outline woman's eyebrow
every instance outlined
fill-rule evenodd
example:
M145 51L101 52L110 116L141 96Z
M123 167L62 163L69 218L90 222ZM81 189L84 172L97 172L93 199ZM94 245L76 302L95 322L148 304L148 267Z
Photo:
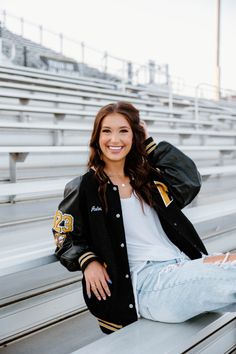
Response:
M120 126L117 128L122 129L127 128L125 129L130 129L130 127L128 126ZM112 129L112 127L108 126L102 126L102 129L106 128L107 129Z

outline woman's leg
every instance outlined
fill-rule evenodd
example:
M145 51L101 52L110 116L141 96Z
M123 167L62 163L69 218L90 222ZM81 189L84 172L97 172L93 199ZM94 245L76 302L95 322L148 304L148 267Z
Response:
M150 262L147 267L142 270L138 276L137 288L140 316L158 321L167 322L182 322L201 313L208 311L213 311L236 303L236 255L229 255L211 256L191 261L186 261L165 266L162 262Z
M204 262L207 263L224 263L222 264L229 262L233 263L232 262L236 261L236 254L233 254L227 253L223 255L220 255L208 256L204 258Z

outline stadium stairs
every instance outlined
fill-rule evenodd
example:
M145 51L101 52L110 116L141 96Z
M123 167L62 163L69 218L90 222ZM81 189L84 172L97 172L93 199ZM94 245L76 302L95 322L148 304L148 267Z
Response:
M141 320L109 336L104 336L98 328L96 320L88 313L81 294L81 273L70 273L59 264L53 255L54 246L51 231L53 215L62 196L64 183L85 171L88 152L88 142L95 113L102 105L119 100L126 100L136 105L140 110L142 118L146 120L151 134L156 141L167 140L176 145L195 160L203 177L203 188L196 200L183 211L191 219L210 252L235 251L236 213L236 167L235 148L236 134L232 128L236 117L236 105L223 100L217 103L209 100L199 100L199 120L194 119L194 98L173 95L173 107L169 107L167 93L152 91L148 88L129 85L121 88L118 83L99 79L84 78L53 74L33 69L13 67L0 67L0 169L0 216L1 250L0 271L1 279L0 302L1 309L0 322L0 344L6 353L94 353L154 353L157 347L159 353L233 353L236 342L236 313L214 313L201 315L183 324L164 324Z

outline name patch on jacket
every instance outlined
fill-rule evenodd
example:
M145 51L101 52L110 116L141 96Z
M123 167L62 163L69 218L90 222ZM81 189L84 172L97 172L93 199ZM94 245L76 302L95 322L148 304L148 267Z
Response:
M99 206L95 206L94 204L91 208L91 213L94 212L102 211L102 208Z

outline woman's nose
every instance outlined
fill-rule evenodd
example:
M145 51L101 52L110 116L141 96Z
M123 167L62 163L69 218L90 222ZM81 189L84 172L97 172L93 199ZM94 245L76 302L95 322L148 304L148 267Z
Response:
M112 133L110 139L111 142L115 143L119 141L119 138L117 133Z

